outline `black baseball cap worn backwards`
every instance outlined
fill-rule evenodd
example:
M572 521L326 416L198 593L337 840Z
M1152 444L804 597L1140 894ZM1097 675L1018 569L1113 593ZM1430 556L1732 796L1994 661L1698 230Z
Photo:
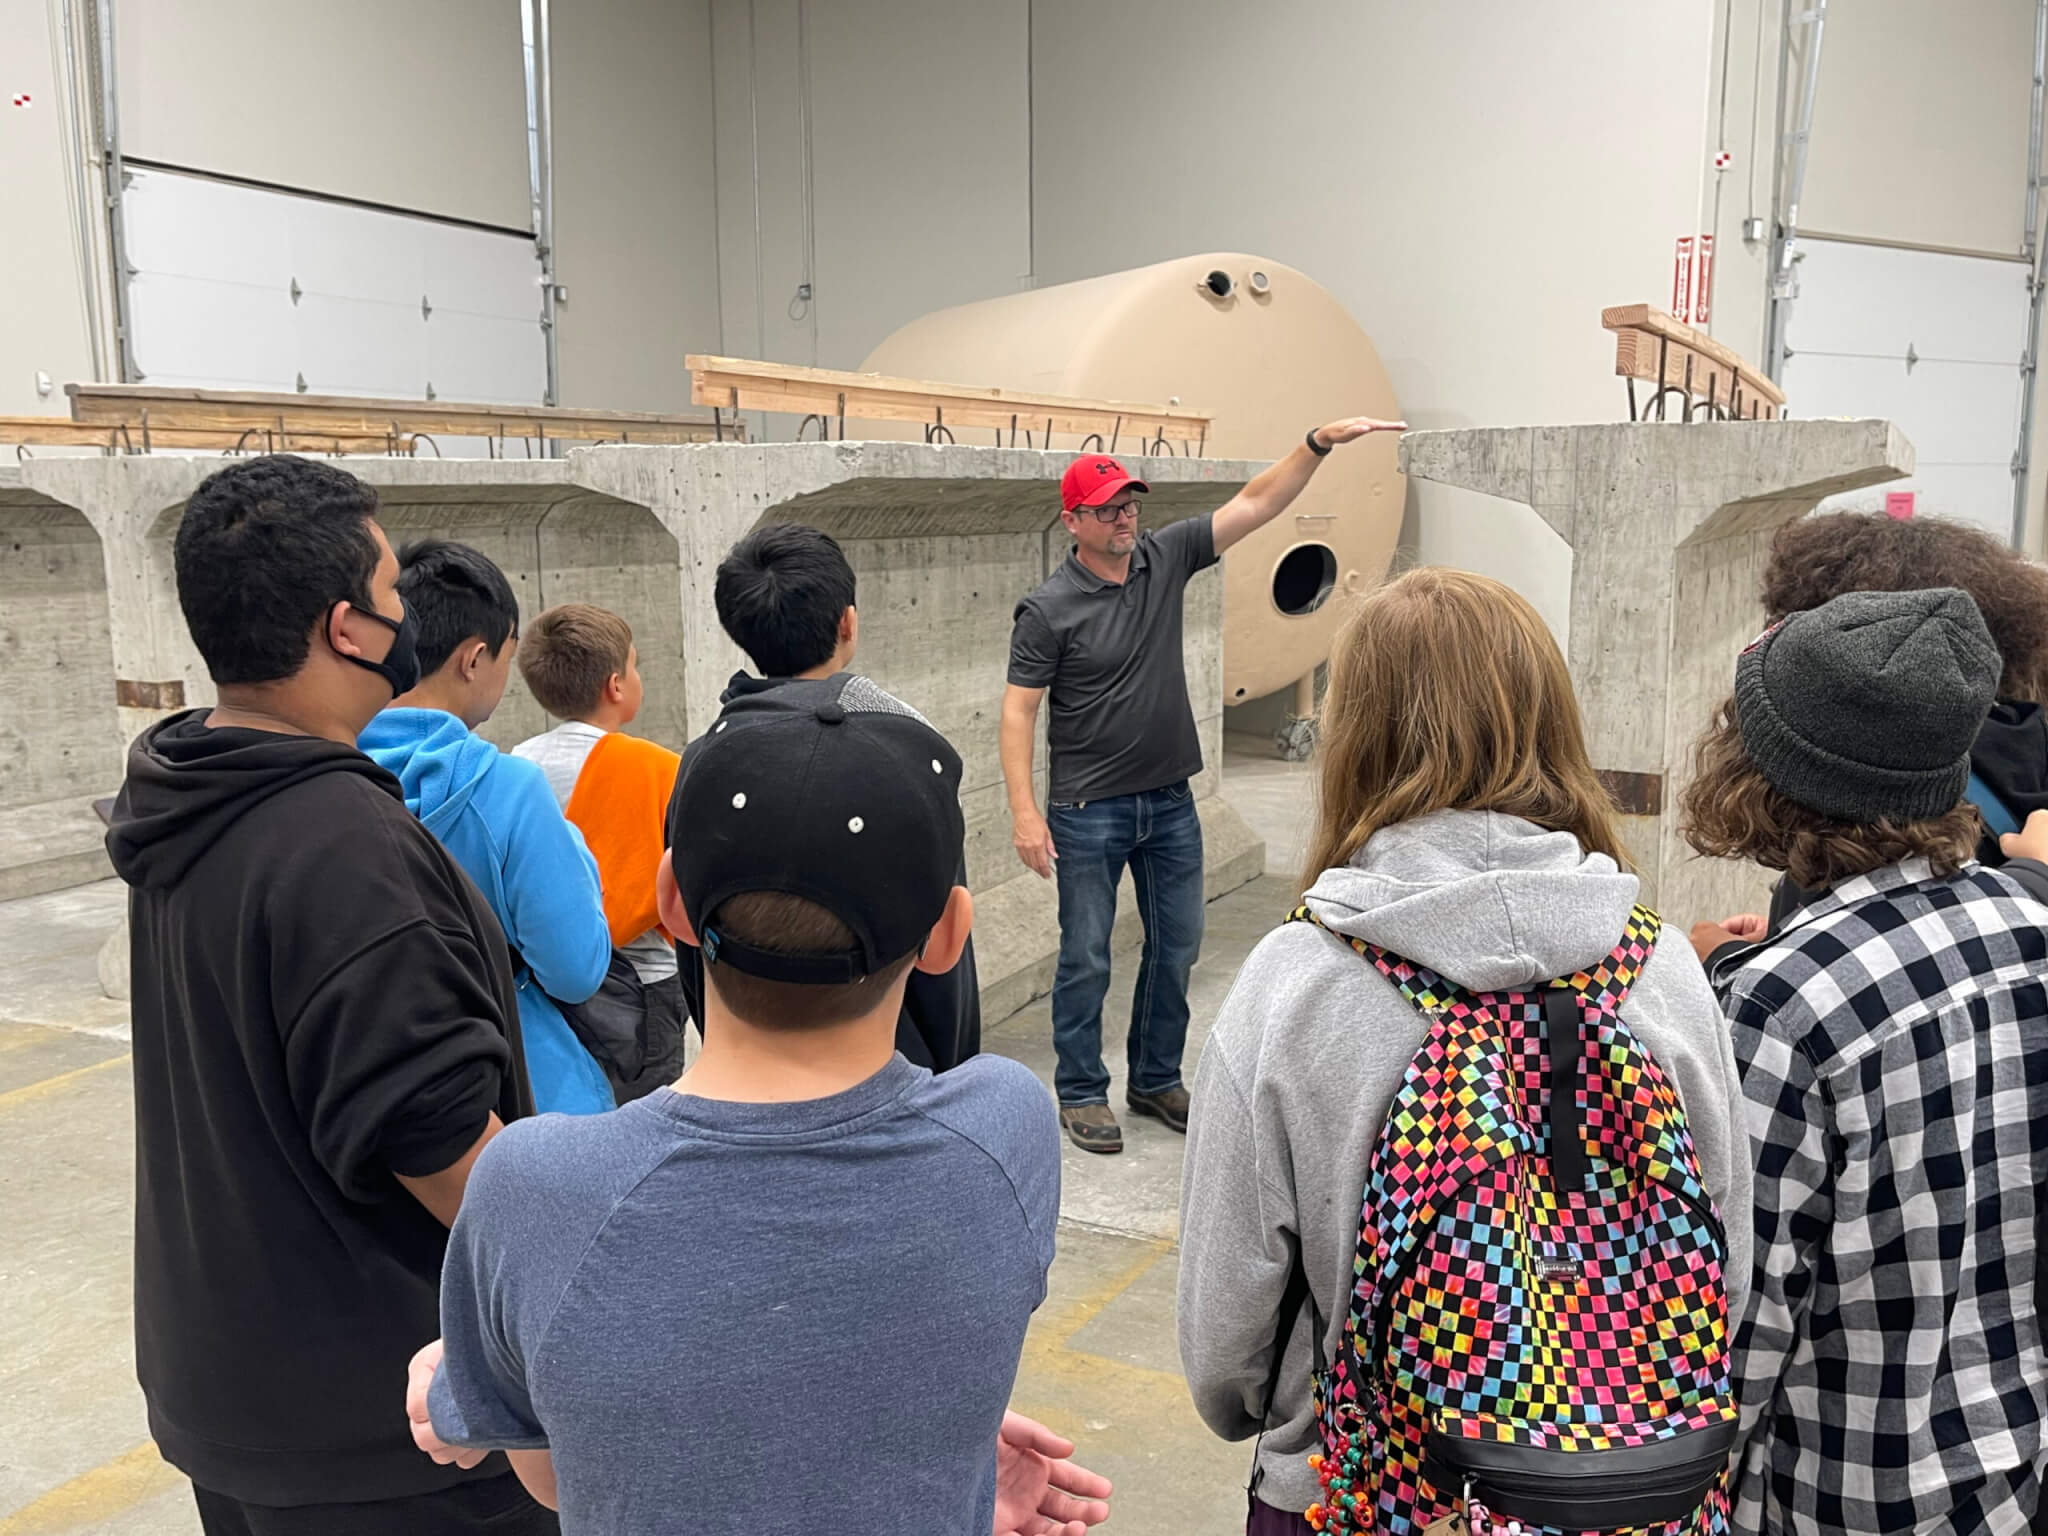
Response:
M823 703L789 713L727 714L687 758L678 782L672 867L685 909L697 929L705 960L772 981L810 985L858 982L919 948L945 911L963 857L964 823L958 800L962 759L937 731L915 714ZM811 901L839 918L856 935L853 949L795 955L754 946L720 932L714 916L727 899L750 893L780 893Z

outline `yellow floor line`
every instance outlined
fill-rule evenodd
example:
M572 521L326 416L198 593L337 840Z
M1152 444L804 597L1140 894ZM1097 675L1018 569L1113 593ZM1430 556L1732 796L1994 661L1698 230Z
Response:
M1061 1347L1127 1290L1162 1258L1175 1249L1171 1240L1161 1238L1144 1241L1139 1253L1123 1268L1107 1276L1092 1289L1063 1299L1047 1310L1036 1330L1051 1346Z
M85 1077L131 1062L130 1053L124 1053L0 1094L0 1113L43 1098ZM0 1532L4 1532L6 1527L0 1525Z
M146 1440L125 1453L62 1484L0 1519L0 1536L69 1536L101 1529L107 1521L150 1498L184 1484L184 1476L162 1460L153 1441Z

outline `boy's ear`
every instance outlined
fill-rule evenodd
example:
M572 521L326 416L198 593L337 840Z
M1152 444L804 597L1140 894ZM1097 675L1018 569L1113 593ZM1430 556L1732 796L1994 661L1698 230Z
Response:
M693 947L698 947L698 936L685 911L672 867L672 851L665 850L657 866L656 877L657 910L663 927L676 939Z
M604 691L606 701L615 704L623 702L625 688L623 674L615 671L607 681Z
M971 930L973 918L973 897L965 886L955 886L951 891L947 905L939 920L932 929L914 969L929 974L946 974L958 964Z

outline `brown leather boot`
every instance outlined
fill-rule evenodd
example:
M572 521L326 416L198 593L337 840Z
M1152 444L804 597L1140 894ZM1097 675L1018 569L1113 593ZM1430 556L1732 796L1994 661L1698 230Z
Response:
M1124 1148L1121 1129L1108 1105L1063 1106L1059 1112L1060 1124L1076 1146L1087 1152L1102 1154L1120 1153Z
M1127 1106L1131 1112L1159 1119L1175 1132L1186 1134L1190 1097L1185 1087L1177 1085L1154 1093L1127 1092Z

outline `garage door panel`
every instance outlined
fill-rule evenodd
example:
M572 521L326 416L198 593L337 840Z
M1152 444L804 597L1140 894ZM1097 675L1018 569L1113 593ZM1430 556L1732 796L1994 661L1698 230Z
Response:
M294 274L306 293L377 300L419 308L425 267L419 220L345 205L293 197L290 201Z
M424 398L430 381L439 398L537 404L546 394L546 348L539 322L539 264L531 238L180 174L140 173L125 212L131 256L134 352L146 382L229 389L309 392Z
M443 308L519 321L529 327L536 326L542 309L538 259L526 266L500 259L500 235L456 226L421 226L421 250L424 290L438 313Z
M1839 503L1880 509L1888 489L1915 489L1919 510L1958 516L2010 538L2013 491L2011 467L2019 431L2022 385L2018 364L2030 317L2024 267L2016 263L1828 241L1809 241L1787 330L1789 353L1782 376L1792 414L1803 418L1880 417L1894 421L1916 448L1917 477L1844 499Z
M1803 355L1789 361L1784 376L1793 411L1800 417L1847 415L1891 419L1907 434L1923 462L1972 462L2008 465L2015 446L2020 402L2018 371L1977 364L1920 363L1909 372L1902 363Z
M291 387L295 332L290 303L283 291L144 271L130 281L129 304L134 359L146 383L155 386L236 390Z
M285 208L250 189L197 178L140 170L133 172L123 197L124 245L128 263L141 272L199 278L271 288L281 297L287 293L291 270L290 228Z
M2027 267L2022 263L1822 240L1804 240L1798 246L1800 290L1787 326L1787 344L1793 351L1874 354L1904 358L1910 345L1923 357L1994 362L2017 367L2024 341Z
M532 319L508 319L453 310L436 310L424 333L427 342L426 375L440 398L496 403L524 403L540 399L545 391L545 360L531 346Z
M298 313L298 364L310 392L423 398L427 381L425 336L416 301L411 306L310 293L302 299Z

